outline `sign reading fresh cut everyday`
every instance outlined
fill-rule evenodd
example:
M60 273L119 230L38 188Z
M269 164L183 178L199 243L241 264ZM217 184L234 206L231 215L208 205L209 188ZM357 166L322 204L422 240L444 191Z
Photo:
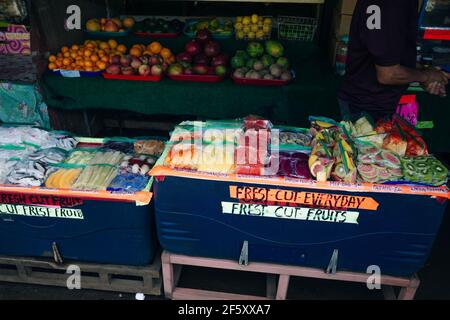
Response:
M274 189L249 186L230 186L230 198L262 203L267 202L277 202L290 203L298 205L311 206L319 208L341 209L345 210L350 209L377 210L379 205L377 201L370 197L365 197L353 195L330 194L326 193L310 192L292 190Z
M63 208L57 207L28 206L24 205L0 204L0 216L5 215L21 216L32 217L49 218L72 219L76 219L83 220L84 218L82 210L78 209Z
M281 206L272 206L261 204L235 203L234 202L222 202L222 213L227 214L260 217L287 219L322 222L339 223L354 224L358 224L359 212L328 209L291 207Z

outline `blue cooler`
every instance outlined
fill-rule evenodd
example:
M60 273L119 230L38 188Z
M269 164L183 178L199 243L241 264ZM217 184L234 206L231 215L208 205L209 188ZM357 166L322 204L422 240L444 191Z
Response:
M96 199L88 196L84 197L56 196L38 195L31 192L23 193L15 193L0 191L0 255L43 257L53 257L56 250L63 259L97 263L141 266L150 264L154 258L157 247L154 231L152 205L137 206L136 201L123 201Z
M442 198L410 194L349 192L338 190L324 190L255 184L181 177L165 176L154 182L155 212L158 237L163 248L171 252L184 255L239 260L244 243L248 242L248 258L250 262L254 261L303 266L327 269L334 251L338 254L337 269L358 272L366 272L369 266L376 265L380 267L383 274L398 276L410 276L419 270L426 262L442 220L447 201ZM347 196L351 200L354 196L372 198L378 205L376 210L363 207L347 211L316 209L321 206L296 206L297 210L287 203L265 203L272 208L268 214L261 215L261 208L255 205L251 211L245 202L230 196L230 185L236 188L256 187L262 190L277 189L299 193L322 193L324 199L329 195Z

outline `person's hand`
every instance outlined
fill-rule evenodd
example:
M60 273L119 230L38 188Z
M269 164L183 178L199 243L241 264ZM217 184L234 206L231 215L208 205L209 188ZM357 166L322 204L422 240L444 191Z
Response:
M439 82L432 82L425 86L424 89L429 93L433 95L436 95L441 97L445 97L446 95L446 88L444 84Z
M450 74L444 72L440 70L432 68L431 68L424 70L425 81L422 83L427 87L432 83L438 82L439 83L443 83L441 84L447 85L450 78Z

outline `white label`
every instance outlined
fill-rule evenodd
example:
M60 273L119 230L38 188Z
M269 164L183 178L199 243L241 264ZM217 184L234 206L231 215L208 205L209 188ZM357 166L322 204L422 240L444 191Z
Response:
M12 215L32 217L50 218L71 219L76 219L83 220L84 218L82 210L78 209L74 209L54 207L27 206L22 205L0 204L0 215Z
M63 77L72 78L79 78L80 76L80 72L76 70L65 70L59 69L60 72Z
M247 216L272 218L287 219L322 222L340 223L353 224L358 224L359 212L326 209L312 208L289 207L283 206L270 206L259 204L250 204L227 202L222 202L222 212L225 214L229 214Z

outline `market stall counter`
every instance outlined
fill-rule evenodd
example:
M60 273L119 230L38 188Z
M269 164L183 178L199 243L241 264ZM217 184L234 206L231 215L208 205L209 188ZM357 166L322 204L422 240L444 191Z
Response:
M164 142L156 137L136 139L122 138L78 138L64 132L50 131L28 126L1 126L0 134L0 255L38 257L53 257L55 261L61 263L66 260L107 264L138 266L151 264L158 248L153 224L152 195L151 189L153 180L148 176L148 172L164 148Z
M193 131L186 122L176 128L165 152L151 172L154 177L155 213L158 237L163 249L176 254L225 259L253 262L266 262L326 269L333 265L337 270L365 273L370 266L378 266L384 275L411 276L425 264L442 220L450 193L445 185L448 171L432 156L400 157L394 152L371 145L377 141L389 149L402 141L391 142L396 133L367 135L374 130L368 122L360 121L349 136L344 132L348 129L338 122L317 120L311 129L281 128L280 141L290 145L279 145L280 149L292 150L269 155L269 159L278 159L279 167L275 173L264 174L268 168L259 164L239 164L239 149L256 150L266 157L267 139L259 140L256 147L247 146L254 132L250 128L241 129L238 123L207 122L199 125L203 131ZM421 137L416 136L410 143L407 153L421 153L417 144ZM219 128L234 127L236 131L221 132ZM226 163L222 162L227 155L235 160ZM368 145L361 140L368 137L372 142ZM305 146L311 143L312 150ZM364 126L366 134L360 131ZM272 128L271 135L277 135Z
M55 258L56 261L69 260L124 265L149 265L153 260L157 247L152 227L151 192L144 192L133 195L124 195L96 192L82 192L1 186L0 191L0 243L0 254L5 255Z

